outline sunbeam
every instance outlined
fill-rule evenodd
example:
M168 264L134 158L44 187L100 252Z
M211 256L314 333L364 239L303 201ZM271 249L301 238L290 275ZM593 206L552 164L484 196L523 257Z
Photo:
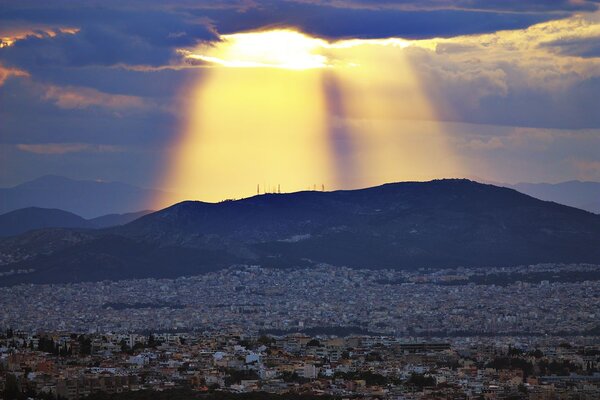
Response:
M413 72L405 50L411 43L400 39L327 41L290 30L275 30L227 35L218 45L200 47L184 54L187 59L206 63L202 78L194 88L187 122L167 173L165 184L181 197L211 201L244 197L260 192L280 190L294 191L316 188L343 189L409 179L429 179L458 173L457 163L445 144L445 137L436 123L433 109ZM162 205L176 199L161 199Z

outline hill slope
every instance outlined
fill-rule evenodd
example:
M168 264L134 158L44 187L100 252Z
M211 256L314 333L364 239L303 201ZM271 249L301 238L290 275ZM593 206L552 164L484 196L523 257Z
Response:
M18 235L29 231L46 228L75 228L88 229L105 228L115 226L124 225L152 212L148 210L133 213L119 214L111 214L87 220L79 216L69 212L57 209L51 209L35 207L28 207L0 215L0 237Z
M109 214L87 220L96 228L104 228L122 225L129 223L145 215L152 213L154 211L148 210L134 212L121 214Z
M554 262L581 262L600 263L600 216L559 204L538 200L510 189L463 180L440 180L424 183L406 182L359 190L330 192L304 192L276 195L263 195L241 200L218 203L184 202L145 216L127 225L94 232L68 246L53 234L56 250L47 245L44 252L29 255L25 261L15 256L4 268L35 269L33 273L0 278L0 284L27 282L94 280L152 276L172 276L195 274L236 263L249 263L275 267L308 266L320 263L372 268L403 268L460 266L494 266ZM7 254L16 246L0 241L0 253ZM24 247L28 240L27 236L12 239Z
M57 209L49 209L34 207L30 207L13 211L0 216L0 236L8 236L17 235L34 229L51 228L92 228L93 224L79 216L72 213Z

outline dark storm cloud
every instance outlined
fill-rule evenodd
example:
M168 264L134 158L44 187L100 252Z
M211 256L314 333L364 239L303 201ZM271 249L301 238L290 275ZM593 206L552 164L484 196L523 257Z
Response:
M562 0L424 0L420 1L366 0L292 0L260 2L260 6L251 8L244 13L211 13L220 32L232 33L236 31L256 29L266 26L293 26L312 34L333 38L359 37L364 38L380 38L393 36L397 37L412 38L448 37L457 35L493 32L499 30L524 28L536 23L566 17L575 12L587 12L596 10L600 2L596 0L584 1Z
M454 2L446 1L446 3L454 3L456 7L513 12L531 12L538 11L542 12L565 11L593 11L597 9L599 1L597 0L578 1L568 0L529 0L525 1L521 0L467 0Z
M370 9L375 10L381 9L410 10L422 10L426 11L437 10L468 10L514 12L548 12L565 11L569 12L574 11L594 11L600 2L597 0L579 1L567 0L530 0L526 1L520 0L425 0L419 1L409 0L407 1L399 0L289 0L296 3L313 4L331 7L344 8Z
M210 16L220 33L232 33L240 31L259 29L266 27L291 26L311 34L332 39L355 37L364 38L402 37L411 38L447 37L464 34L486 33L502 29L514 29L526 27L539 22L568 16L570 11L558 8L556 13L532 12L521 12L508 13L503 11L491 12L487 10L461 9L439 9L427 10L425 6L410 10L390 8L363 8L335 6L314 3L272 2L267 5L250 9L243 13L224 13L220 10L190 10L193 14ZM418 3L411 3L413 7Z
M276 26L292 26L311 34L335 39L348 37L377 38L392 36L410 38L446 37L526 27L539 22L565 17L576 11L588 11L596 8L596 1L474 1L452 1L440 0L406 1L271 1L253 2L184 2L173 3L126 1L93 2L78 4L71 2L56 2L44 4L25 2L6 3L0 11L0 24L13 27L39 25L78 28L78 34L58 33L56 37L30 36L1 51L0 61L7 65L28 69L34 66L142 65L159 66L174 62L176 48L192 47L200 41L218 41L218 33L230 33Z
M202 40L216 40L217 36L209 25L199 20L192 22L176 14L151 11L118 10L88 7L84 8L61 10L52 9L30 10L8 9L0 13L0 21L18 19L26 28L27 22L80 29L76 34L59 33L54 37L44 36L40 37L30 36L1 51L0 56L5 63L26 67L33 65L55 66L71 66L131 64L150 65L154 66L168 64L174 54L174 49L193 45Z

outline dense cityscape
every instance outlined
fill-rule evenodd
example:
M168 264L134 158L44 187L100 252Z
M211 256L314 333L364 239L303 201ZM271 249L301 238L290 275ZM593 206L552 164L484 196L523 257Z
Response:
M468 268L408 271L350 269L323 265L312 269L269 269L256 266L236 266L216 273L172 279L155 279L51 285L23 285L0 288L0 303L5 305L0 322L4 333L0 350L1 382L5 392L14 394L75 399L101 392L185 391L180 395L257 392L329 395L338 398L427 399L447 398L524 399L592 399L600 396L598 367L600 360L598 316L600 312L600 282L594 265L576 264L547 264L512 268Z
M431 339L427 341L386 336L351 335L343 338L294 334L283 336L252 335L240 332L141 334L105 334L47 333L34 335L8 330L1 339L2 383L6 399L30 397L76 399L91 395L101 398L125 398L132 393L163 393L167 396L183 395L187 398L224 392L235 394L254 392L286 396L299 394L340 398L403 399L597 399L600 394L600 351L596 338L572 337L566 339L555 337L454 338L449 340Z
M308 269L270 269L253 266L239 266L209 274L173 279L149 279L45 285L22 285L0 288L0 303L6 307L0 317L0 326L27 331L112 332L217 331L242 329L247 332L285 333L289 330L321 329L331 327L345 327L360 332L399 336L530 335L568 335L585 334L597 330L600 311L600 276L591 265L563 265L547 264L517 268L451 269L426 271L362 270L325 266Z

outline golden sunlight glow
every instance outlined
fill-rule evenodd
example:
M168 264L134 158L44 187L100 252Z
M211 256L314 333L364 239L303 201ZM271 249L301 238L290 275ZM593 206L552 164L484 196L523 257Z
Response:
M456 161L446 145L446 139L435 121L436 116L403 51L412 43L403 39L327 41L288 30L227 35L217 44L183 52L186 58L208 63L212 68L204 68L196 86L185 94L190 106L182 135L175 147L163 186L179 196L160 200L159 207L184 198L212 201L250 196L259 192L282 190L286 192L325 187L329 189L352 188L402 180L431 179L460 173Z
M297 76L295 71L256 68L231 69L225 68L212 70L209 78L195 89L191 96L191 106L187 128L174 157L174 170L168 181L175 188L175 192L189 198L215 201L255 194L258 183L262 192L270 187L273 191L278 184L284 190L300 190L317 183L330 185L331 181L328 172L324 125L324 100L320 88L320 77L313 69Z
M228 67L244 68L253 67L267 67L297 70L315 68L320 68L326 66L326 56L313 53L317 49L322 48L327 44L323 40L310 37L301 33L289 30L275 30L269 31L234 34L221 36L223 43L217 47L205 46L201 47L197 52L186 54L189 59L206 61Z
M339 76L343 121L338 122L346 125L346 133L353 143L353 175L344 177L345 186L367 186L404 180L426 180L444 177L461 176L461 170L447 143L447 139L438 123L433 107L418 79L403 49L415 44L401 39L383 39L379 40L356 40L339 42L330 46L330 56L340 60L350 59L355 67L337 68L335 73Z

